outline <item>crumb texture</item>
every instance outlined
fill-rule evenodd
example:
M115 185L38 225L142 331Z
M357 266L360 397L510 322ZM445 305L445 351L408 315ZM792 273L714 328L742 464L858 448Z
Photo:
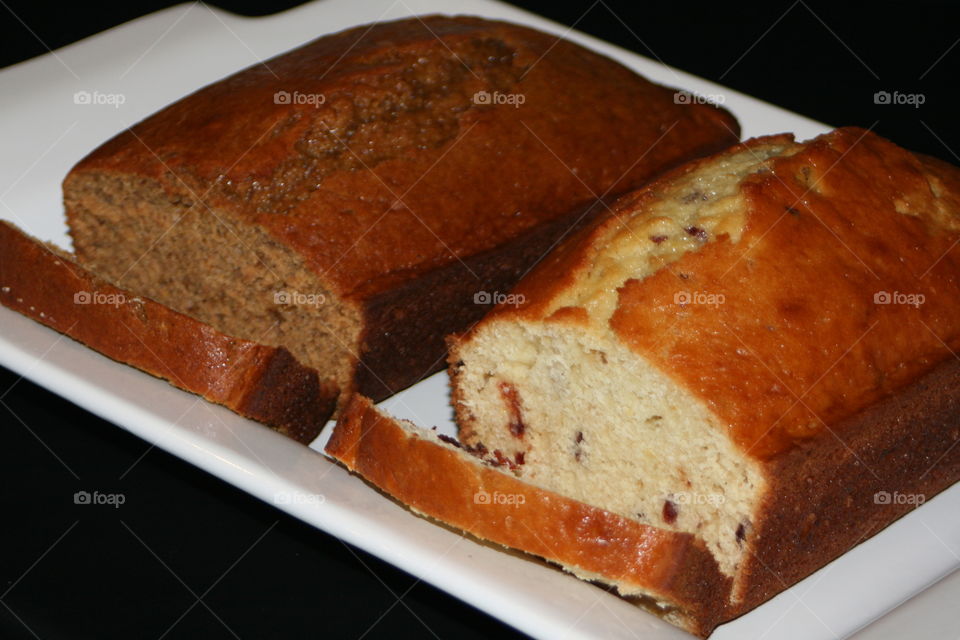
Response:
M288 348L298 360L323 372L334 373L341 389L351 389L356 347L361 320L355 307L340 300L323 281L306 268L301 258L254 227L241 224L222 213L215 215L201 203L185 198L170 198L150 182L133 182L114 175L90 174L70 191L70 207L74 214L72 233L88 241L95 238L95 244L80 243L83 264L127 289L138 292L230 334L261 343ZM144 248L145 239L156 232L150 247Z
M501 467L454 442L378 412L366 397L353 396L332 435L325 451L417 513L463 530L476 537L540 556L582 579L609 586L667 621L702 636L708 635L726 613L726 596L732 583L718 571L717 563L700 541L688 534L648 526L526 483Z

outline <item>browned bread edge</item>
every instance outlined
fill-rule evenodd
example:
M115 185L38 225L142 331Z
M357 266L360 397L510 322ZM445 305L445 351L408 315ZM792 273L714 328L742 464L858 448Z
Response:
M160 304L113 286L75 263L66 255L33 239L8 222L0 220L0 304L64 334L113 359L146 372L228 408L241 415L263 423L300 442L308 443L316 437L334 410L339 390L331 382L321 379L317 371L300 365L287 350L268 346L222 334L211 327Z
M876 534L923 503L960 480L960 359L951 358L905 388L767 463L771 486L760 523L745 560L743 601L736 614L742 614L768 600ZM908 500L894 499L898 495L913 498Z
M649 526L527 484L462 450L404 428L399 422L378 411L369 399L354 394L342 414L326 448L327 453L388 494L420 513L492 542L525 551L558 564L576 574L616 585L621 592L645 595L669 606L661 613L670 622L705 638L724 617L732 580L720 574L718 566L701 541L691 535Z

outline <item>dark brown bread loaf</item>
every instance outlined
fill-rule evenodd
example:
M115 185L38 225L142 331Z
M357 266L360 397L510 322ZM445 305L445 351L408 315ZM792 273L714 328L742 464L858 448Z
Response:
M334 379L347 395L356 388L379 399L444 366L443 335L470 325L560 238L588 217L592 201L637 187L661 171L734 143L739 135L736 121L727 112L704 104L677 104L673 90L654 85L613 61L557 37L515 25L476 18L429 16L362 27L325 37L197 91L115 137L80 162L66 178L63 192L78 261L122 285L237 336L287 347L297 358Z
M337 400L337 388L331 381L323 381L314 370L299 364L287 350L263 345L222 334L211 327L150 300L114 286L73 262L70 257L27 236L11 224L0 220L0 303L68 336L109 357L169 381L173 385L223 405L244 416L264 423L293 439L306 443L312 442L331 415Z

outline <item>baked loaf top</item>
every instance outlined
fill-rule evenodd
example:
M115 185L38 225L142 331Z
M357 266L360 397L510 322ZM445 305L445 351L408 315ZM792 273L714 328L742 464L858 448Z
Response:
M512 304L502 304L462 341L491 324L514 320L567 324L614 336L705 403L741 449L755 459L769 459L821 433L922 376L960 347L960 170L911 153L867 131L845 127L800 145L789 136L761 137L711 159L693 162L617 203L612 214L579 235L541 263L516 289Z
M326 448L327 453L416 512L459 528L477 537L544 557L579 577L615 586L621 595L641 598L640 602L675 625L705 637L724 617L731 580L723 576L703 543L692 535L649 526L530 485L497 468L503 464L466 450L451 440L389 417L377 410L367 398L355 394L342 414Z
M263 228L276 240L300 253L309 267L327 278L336 295L373 294L465 255L480 253L599 196L635 187L654 172L737 141L739 127L729 113L705 104L676 104L672 90L652 84L617 63L563 39L523 27L476 18L429 16L354 29L325 37L197 91L112 139L78 164L64 183L69 203L75 178L94 172L152 179L187 206L198 201Z
M271 427L297 441L308 443L315 439L333 411L339 391L334 383L321 379L316 370L301 365L286 349L268 346L226 335L199 321L176 312L152 300L114 286L74 262L69 256L37 241L6 221L0 221L0 303L72 338L113 359L135 367Z

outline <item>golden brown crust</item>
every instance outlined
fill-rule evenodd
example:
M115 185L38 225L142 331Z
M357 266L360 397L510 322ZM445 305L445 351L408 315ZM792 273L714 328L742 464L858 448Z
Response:
M382 398L443 367L443 335L462 330L480 318L488 306L474 303L475 294L504 292L582 219L583 210L599 196L620 194L689 159L721 149L737 141L740 127L728 112L703 104L677 104L674 91L648 82L617 63L563 39L520 26L470 17L425 16L358 28L325 37L197 91L105 143L76 166L63 184L78 258L84 264L97 250L97 241L72 221L85 213L70 205L84 176L103 174L159 184L171 197L204 204L229 220L256 226L300 254L329 290L362 310L365 329L358 345L357 390ZM477 104L474 95L523 96L522 104ZM324 98L298 104L294 96ZM278 103L274 96L286 94L291 100Z
M70 258L27 236L11 224L0 220L0 303L64 334L109 357L169 381L173 385L196 394L270 426L296 440L309 444L331 416L339 390L330 382L321 380L316 371L302 366L284 348L274 348L222 334L211 327L152 301L115 287L74 263Z
M750 537L750 551L744 559L740 613L750 610L872 536L925 501L960 480L960 360L952 357L933 371L899 391L769 462L766 474L772 484L755 532Z
M549 254L513 288L517 302L501 305L494 309L470 332L456 338L453 342L469 339L469 335L500 318L511 319L544 320L550 317L554 299L575 286L579 275L590 267L596 255L604 249L603 239L610 229L621 225L623 219L658 197L660 185L679 179L704 167L722 155L732 155L744 150L771 144L789 144L794 140L791 134L779 134L751 139L729 147L716 155L691 160L661 175L646 187L619 197L609 208L593 218L575 233L570 234L560 245ZM571 312L565 310L556 319L570 316Z
M957 301L960 297L960 252L952 250L960 236L960 210L951 211L953 222L944 225L922 164L910 153L861 129L842 129L808 142L799 153L774 160L769 171L751 176L741 187L747 199L747 228L738 244L718 239L644 281L628 281L620 292L620 302L611 324L622 340L699 397L723 420L742 449L761 459L773 457L885 398L939 364L960 347ZM675 305L675 296L680 290L706 292L726 300L722 305ZM653 329L672 325L669 336Z
M702 543L693 536L648 526L535 487L473 458L470 454L405 430L399 423L376 410L368 399L354 394L340 419L325 450L353 471L419 513L424 514L484 539L543 557L581 575L594 576L619 586L621 592L642 593L669 604L671 621L706 637L723 617L730 584Z
M746 199L746 229L737 244L721 236L642 280L628 280L619 290L618 306L609 324L622 341L703 400L722 419L741 448L757 459L771 459L899 390L960 350L960 323L955 307L960 295L960 170L918 157L866 131L846 127L807 142L799 152L772 160L768 170L751 176L740 187ZM515 289L527 304L500 307L484 319L483 324L514 318L544 321L555 297L577 285L576 274L588 267L603 248L597 241L607 226L620 224L615 215L603 218L545 261ZM641 210L646 200L656 200L662 184L711 162L710 157L685 166L616 203L614 213ZM676 304L680 291L712 294L724 304Z

